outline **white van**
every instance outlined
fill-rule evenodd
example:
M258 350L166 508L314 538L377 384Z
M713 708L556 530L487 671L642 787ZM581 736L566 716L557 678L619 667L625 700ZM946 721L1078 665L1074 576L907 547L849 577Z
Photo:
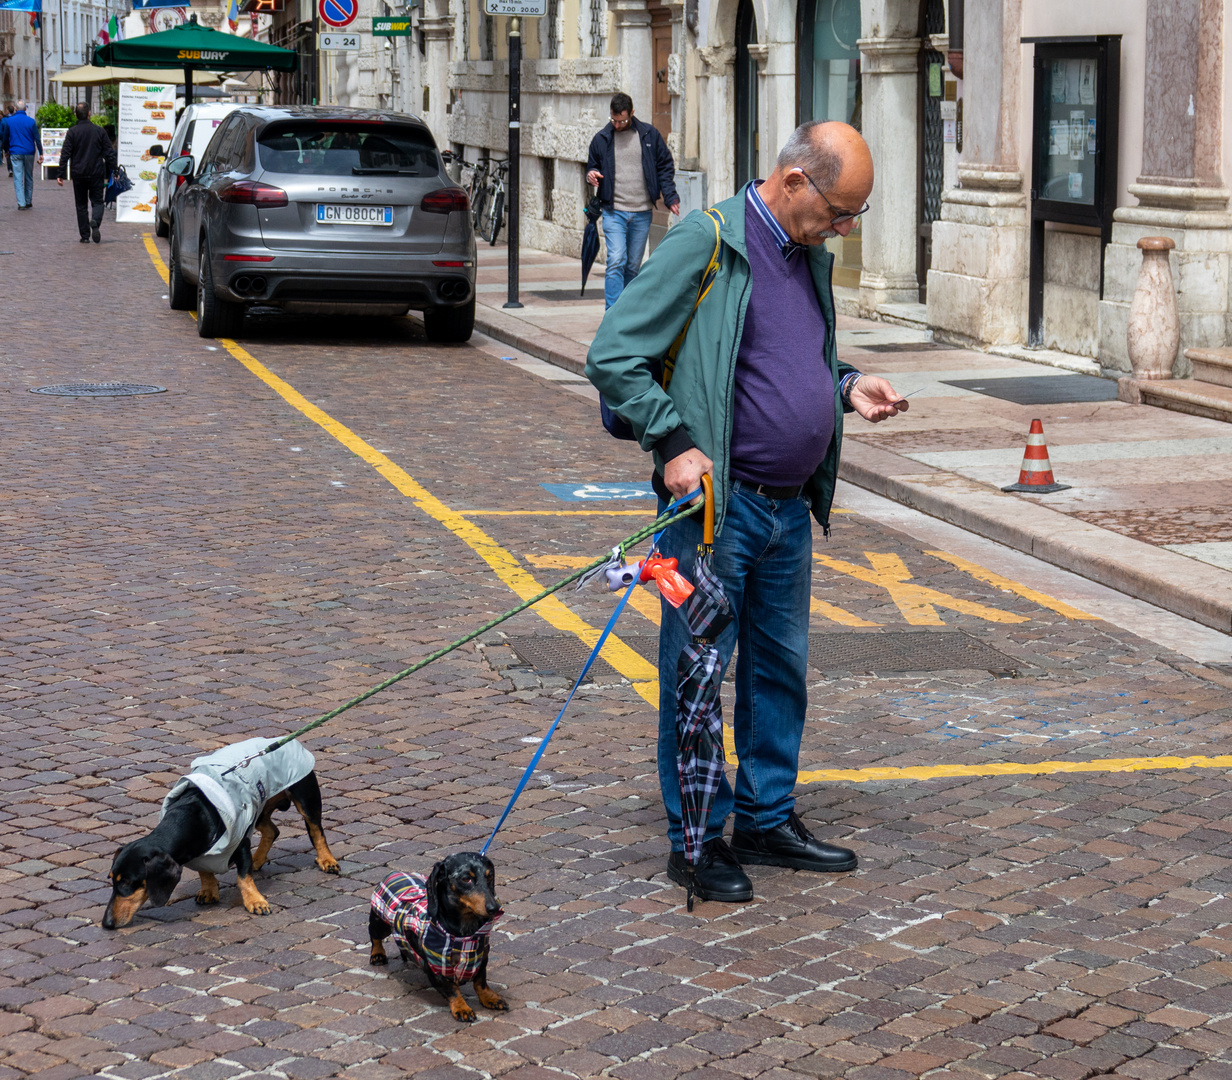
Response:
M171 204L173 196L184 181L167 173L165 164L176 157L192 154L198 161L221 121L231 112L240 107L239 103L194 103L183 110L169 146L164 148L164 160L157 174L155 212L155 232L161 238L169 234Z

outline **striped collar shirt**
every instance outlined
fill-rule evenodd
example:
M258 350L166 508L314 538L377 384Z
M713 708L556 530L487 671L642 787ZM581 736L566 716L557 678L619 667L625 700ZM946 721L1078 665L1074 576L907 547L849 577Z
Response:
M789 260L797 251L803 250L805 246L792 241L781 225L768 208L757 190L764 181L756 180L748 187L748 203L770 230L785 260Z

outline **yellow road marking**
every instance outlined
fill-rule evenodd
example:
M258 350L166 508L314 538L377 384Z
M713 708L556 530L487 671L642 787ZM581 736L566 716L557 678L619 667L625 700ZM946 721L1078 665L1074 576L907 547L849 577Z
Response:
M915 625L945 625L933 605L973 616L995 623L1020 623L1029 621L1026 617L956 598L942 592L910 581L911 573L899 555L864 552L872 567L872 570L816 553L813 557L830 568L886 590L908 623Z
M1005 591L1019 595L1041 606L1052 610L1072 620L1098 620L1099 617L1080 610L1064 602L988 570L979 565L957 556L941 551L928 551L924 553L949 563L978 579Z
M811 612L842 625L857 627L873 627L881 624L865 620L832 604L811 596L810 601Z
M645 519L648 523L654 520L654 515L643 511L627 510L467 510L457 512L465 517L488 516L624 516L639 517Z
M287 402L367 463L426 514L439 522L477 553L518 597L525 600L542 591L543 586L521 567L514 556L499 545L496 541L433 495L400 467L349 429L302 396L294 387L274 374L230 338L218 338L218 343L251 372ZM657 670L612 633L600 654L618 672L631 680L635 689L643 699L657 708L659 696ZM554 595L538 602L532 609L555 628L575 635L592 648L601 633L569 609ZM150 236L146 234L146 246L156 266L165 265Z
M1109 759L1099 759L1088 761L1048 761L1033 763L991 763L976 765L947 764L932 766L900 767L872 767L860 769L823 769L800 771L797 778L801 784L828 781L846 781L859 783L880 780L923 780L941 778L1105 772L1129 772L1151 770L1199 768L1232 768L1232 754L1212 757L1201 756L1179 757L1174 756Z
M661 613L660 602L645 588L639 587L632 592L628 604L656 626L661 625ZM532 566L545 569L575 569L589 564L593 559L582 557L558 555L541 556L527 553L525 557Z
M161 255L151 234L145 233L143 238L146 249L156 269L164 284L169 284L169 270Z

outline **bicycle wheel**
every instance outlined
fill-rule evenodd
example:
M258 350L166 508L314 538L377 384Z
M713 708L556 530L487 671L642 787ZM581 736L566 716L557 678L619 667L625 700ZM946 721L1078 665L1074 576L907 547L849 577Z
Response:
M491 190L488 184L484 183L476 186L472 195L472 225L475 232L482 234L484 220L484 212L489 202Z
M486 227L481 234L483 238L487 240L491 246L495 245L498 236L502 225L505 192L502 188L498 188L492 201L490 214L486 223Z

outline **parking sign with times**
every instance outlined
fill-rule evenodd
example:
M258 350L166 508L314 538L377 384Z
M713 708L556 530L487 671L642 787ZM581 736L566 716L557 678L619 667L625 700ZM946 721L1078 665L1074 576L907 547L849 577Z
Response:
M484 0L484 9L486 14L491 15L519 16L524 17L541 17L546 15L547 0Z
M321 52L357 51L361 49L360 34L353 32L323 32L318 35L318 47Z

